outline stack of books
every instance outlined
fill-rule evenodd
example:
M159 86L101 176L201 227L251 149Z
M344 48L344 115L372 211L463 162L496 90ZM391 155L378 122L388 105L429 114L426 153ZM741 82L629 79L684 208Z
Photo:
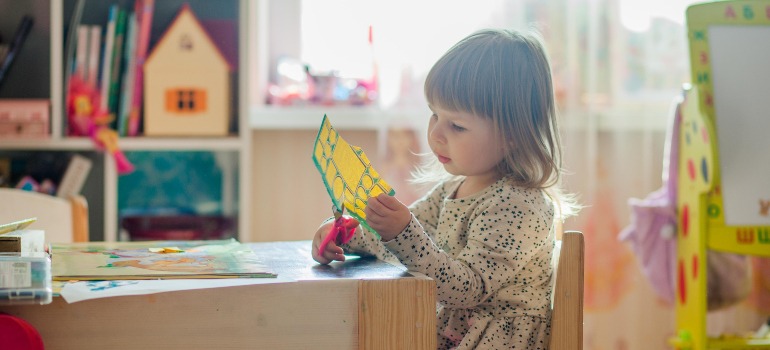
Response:
M119 132L120 136L138 136L142 110L143 65L147 55L155 0L136 0L133 11L121 8L117 5L111 5L105 25L78 25L76 42L75 57L71 63L73 75L86 82L100 93L101 99L100 109L115 116L114 128Z

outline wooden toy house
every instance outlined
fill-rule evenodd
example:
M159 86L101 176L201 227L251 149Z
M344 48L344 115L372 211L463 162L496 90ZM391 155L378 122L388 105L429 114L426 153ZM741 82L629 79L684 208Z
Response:
M230 75L232 67L195 15L189 5L185 4L149 55L144 67L144 132L146 136L224 136L228 135L231 101L231 91Z

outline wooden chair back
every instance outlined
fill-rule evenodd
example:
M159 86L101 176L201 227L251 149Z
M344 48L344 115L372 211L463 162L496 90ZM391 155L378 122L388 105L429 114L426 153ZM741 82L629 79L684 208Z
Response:
M45 243L58 243L87 242L89 235L87 202L83 196L76 196L69 199L65 199L44 194L16 189L0 188L0 225L29 218L36 217L36 221L30 225L28 229L45 231Z
M583 233L576 231L566 231L562 236L560 252L558 252L558 263L555 274L556 278L553 298L550 349L555 350L578 349L583 350L583 314L584 292L584 253L585 249Z

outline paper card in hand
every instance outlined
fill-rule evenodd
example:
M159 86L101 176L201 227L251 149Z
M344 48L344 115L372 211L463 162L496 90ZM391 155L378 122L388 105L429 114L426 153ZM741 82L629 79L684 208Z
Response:
M376 234L367 224L364 209L368 199L383 193L394 195L395 191L386 183L372 167L368 159L361 148L353 146L344 141L334 129L325 115L314 146L313 159L321 175L325 185L334 205L339 209L346 207L349 214L359 221L366 229Z

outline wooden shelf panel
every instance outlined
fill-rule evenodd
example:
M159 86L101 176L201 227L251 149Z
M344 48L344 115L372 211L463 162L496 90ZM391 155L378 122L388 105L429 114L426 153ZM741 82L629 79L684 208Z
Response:
M59 150L63 151L68 150L90 150L94 149L90 140L81 140L84 142L79 142L80 140L66 140L48 138L46 139L0 139L0 149L5 150Z
M316 130L320 127L323 116L327 115L336 129L361 130L380 130L392 123L413 123L426 124L431 112L426 107L423 111L419 109L411 110L382 110L375 107L327 106L288 107L276 106L267 106L258 108L252 108L249 112L249 123L252 128L257 129L296 130Z
M234 137L208 138L154 138L144 137L124 138L119 141L120 147L125 150L188 150L192 151L205 150L231 150L236 151L242 149L242 139Z
M159 138L141 137L123 138L119 140L119 145L121 149L125 151L140 150L153 150L157 151L170 150L213 151L240 151L244 145L240 137L234 137L206 138ZM6 139L0 140L0 149L11 150L81 150L90 151L96 149L92 141L88 138L79 138L49 139Z

